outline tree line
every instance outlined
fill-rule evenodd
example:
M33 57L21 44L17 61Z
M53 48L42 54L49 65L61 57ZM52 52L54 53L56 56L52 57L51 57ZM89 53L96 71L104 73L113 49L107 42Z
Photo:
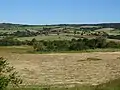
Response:
M80 38L80 39L64 40L47 41L36 41L35 38L32 42L33 47L35 51L48 52L52 52L67 51L77 51L89 49L105 48L120 48L120 44L119 42L109 41L109 42L105 40L107 39L102 38L90 39L84 38Z
M101 37L100 37L93 39L82 38L76 39L73 38L72 40L57 40L51 41L39 40L41 41L34 39L33 38L30 42L29 40L24 41L20 41L20 40L8 37L9 38L6 38L0 39L0 46L13 46L28 45L33 46L33 47L35 51L50 52L65 51L76 51L90 49L105 48L120 48L120 42L111 41L107 41L105 38Z
M120 40L120 35L109 35L108 38L111 39L116 39Z

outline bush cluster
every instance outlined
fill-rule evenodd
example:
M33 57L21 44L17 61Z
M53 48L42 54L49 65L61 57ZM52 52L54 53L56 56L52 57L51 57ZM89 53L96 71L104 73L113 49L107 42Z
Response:
M76 51L89 49L104 48L120 48L120 44L119 42L115 42L113 41L107 42L106 39L102 38L90 39L82 38L84 39L80 38L82 39L79 39L75 40L77 39L67 40L63 40L47 41L40 41L32 40L31 44L32 44L35 51L48 51L46 52L53 51Z

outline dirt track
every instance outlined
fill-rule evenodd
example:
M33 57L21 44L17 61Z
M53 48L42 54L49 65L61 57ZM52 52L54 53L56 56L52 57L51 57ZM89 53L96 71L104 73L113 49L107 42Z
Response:
M69 84L75 83L86 84L97 84L105 82L111 79L114 79L120 76L120 52L94 52L92 53L83 53L57 54L26 54L0 53L0 56L3 56L8 59L11 64L16 67L17 71L19 71L20 74L24 80L25 83L28 84ZM97 58L102 60L92 60L92 58ZM91 58L91 60L86 60L89 58Z

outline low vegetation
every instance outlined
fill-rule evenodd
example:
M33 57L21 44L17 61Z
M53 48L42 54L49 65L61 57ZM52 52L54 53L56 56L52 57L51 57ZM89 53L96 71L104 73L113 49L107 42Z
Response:
M34 50L36 51L45 52L52 52L67 51L78 51L91 49L104 48L102 49L107 48L120 48L120 44L119 42L115 42L113 41L107 42L106 39L102 38L90 39L83 38L85 39L81 39L75 40L77 39L68 40L64 40L58 41L60 40L56 41L38 41L34 40L32 41Z
M34 51L41 52L57 52L72 51L79 51L83 50L96 49L102 49L111 48L115 48L119 49L120 47L120 42L110 41L106 41L106 39L101 37L95 39L91 39L83 38L79 39L65 40L57 40L49 41L41 40L39 41L35 39L33 39L30 41L20 41L16 39L12 38L11 38L7 37L9 38L4 38L0 40L0 46L19 46L24 45L33 46ZM32 52L32 49L31 50Z

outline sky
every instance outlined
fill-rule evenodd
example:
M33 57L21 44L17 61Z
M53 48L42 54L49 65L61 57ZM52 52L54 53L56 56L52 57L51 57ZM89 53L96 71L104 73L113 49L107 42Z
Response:
M120 0L0 0L0 23L10 23L29 24L73 24L90 23L95 23L114 22L120 22Z

